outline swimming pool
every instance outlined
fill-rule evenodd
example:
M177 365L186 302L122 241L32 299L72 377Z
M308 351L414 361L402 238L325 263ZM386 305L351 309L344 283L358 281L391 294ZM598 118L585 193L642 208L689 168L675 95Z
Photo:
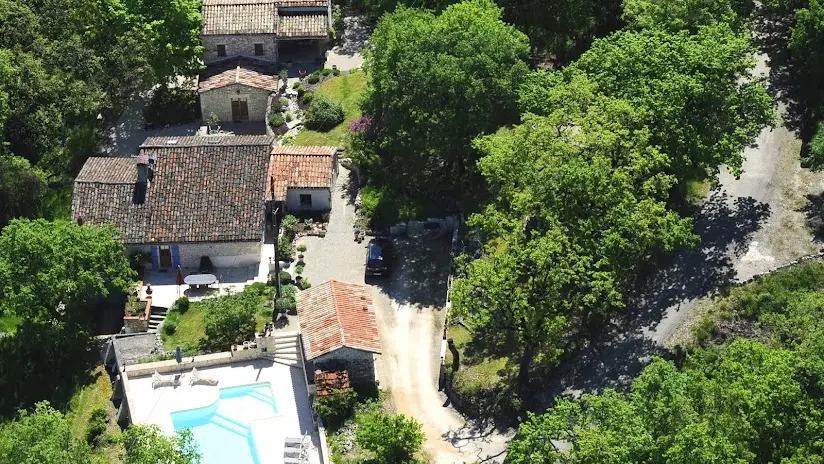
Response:
M278 412L270 384L266 382L254 384L220 389L219 398L215 403L205 407L175 412L171 416L175 431L190 429L202 455L201 464L220 464L224 463L251 464L261 464L251 429L251 421L273 417Z

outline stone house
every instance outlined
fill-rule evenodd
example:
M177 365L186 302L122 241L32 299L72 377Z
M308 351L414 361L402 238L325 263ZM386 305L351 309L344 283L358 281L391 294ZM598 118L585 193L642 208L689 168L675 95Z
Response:
M178 266L197 268L202 256L208 256L216 267L244 266L259 263L264 234L267 173L274 138L265 136L151 137L143 143L137 158L105 157L89 157L73 184L72 219L78 223L93 224L112 224L121 232L120 237L130 252L139 251L151 253L152 269L174 269Z
M302 61L315 61L323 59L331 23L331 8L328 0L204 0L202 7L203 25L201 39L204 49L204 63L209 64L237 56L248 56L273 62Z
M259 63L249 59L239 58L209 67L200 78L198 86L202 118L207 121L213 113L220 121L266 121L267 111L271 104L270 98L275 98L279 86L277 72L271 64Z
M330 210L332 189L339 170L336 146L275 146L272 151L267 184L268 199L275 202L284 212L320 212Z
M297 299L297 308L304 354L304 359L312 364L307 370L334 371L346 370L353 385L374 385L376 381L375 356L381 353L382 348L369 287L332 280L300 292Z

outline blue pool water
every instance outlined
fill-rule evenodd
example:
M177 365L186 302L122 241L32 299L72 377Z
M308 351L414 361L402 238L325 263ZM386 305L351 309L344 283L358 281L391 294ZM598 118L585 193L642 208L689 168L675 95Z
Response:
M277 414L277 408L272 392L270 384L266 382L256 384L220 389L219 398L214 404L201 408L170 413L175 431L190 429L194 439L197 443L202 457L201 464L221 464L225 463L246 464L261 464L250 425L252 421L268 418Z

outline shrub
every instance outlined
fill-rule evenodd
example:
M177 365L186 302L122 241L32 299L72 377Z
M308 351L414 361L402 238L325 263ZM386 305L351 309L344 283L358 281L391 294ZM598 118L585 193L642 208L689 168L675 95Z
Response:
M315 84L319 82L320 78L321 77L315 74L311 74L307 79L307 82L310 84Z
M299 85L296 90L297 90L298 97L302 97L305 93L306 92L305 88L301 85Z
M301 275L302 274L304 270L304 266L302 265L297 265L295 268L295 272L297 275Z
M282 111L282 107L283 105L281 99L277 98L279 99L273 99L271 107L271 111L277 113L278 113Z
M293 81L292 87L293 89L297 89L302 86L301 85L299 81L295 81L294 83Z
M168 319L163 322L162 331L164 335L170 336L176 333L176 330L179 323L175 320L168 320Z
M92 411L86 429L86 438L88 443L92 445L98 446L102 440L102 438L107 428L107 415L105 410L101 407L95 407Z
M247 292L253 295L258 296L263 296L269 292L270 288L266 283L260 282L255 282L243 288L243 292Z
M356 433L356 441L361 447L374 453L378 462L388 463L408 462L420 448L424 439L424 435L418 422L401 414L389 414L381 412L376 412L359 418Z
M328 395L320 398L314 402L314 408L317 414L322 417L326 426L334 430L339 428L348 419L352 417L357 400L357 394L352 388L343 389L339 388L335 388L330 391Z
M308 105L309 104L311 103L314 97L314 94L311 92L307 92L307 93L303 95L303 100L302 98L303 103Z
M306 245L304 243L300 243L297 247L297 251L301 253L305 252L307 249Z
M204 344L207 349L214 350L227 350L231 346L253 338L255 330L255 313L260 303L259 297L246 292L205 300L201 303L207 306L204 309L204 320L206 340Z
M194 89L190 89L178 87L170 88L166 86L161 86L154 93L151 100L143 112L146 125L150 127L181 124L194 121L199 117L199 111L200 107L197 103L197 91Z
M343 122L345 118L345 114L341 104L323 95L317 95L313 100L307 111L306 118L306 126L311 129L324 130L328 130Z
M304 277L299 281L297 283L297 287L301 290L305 290L310 288L311 284L308 279Z
M282 270L280 272L280 280L282 285L285 284L289 285L288 284L292 282L292 277L291 275L288 271Z
M824 169L824 119L818 123L816 131L809 143L808 147L809 153L808 158L803 165L818 171Z
M268 122L270 127L274 129L275 129L281 126L285 123L284 119L279 112L273 112L272 114L271 112Z
M294 118L294 116L291 111L287 111L285 114L285 120L287 123L292 121ZM283 142L282 140L282 144L287 145Z
M289 103L289 99L285 97L280 97L279 102L280 100L281 108L288 107Z
M143 313L146 307L146 303L138 301L136 296L132 295L128 295L126 304L125 313L129 316L136 316Z
M285 86L288 79L288 69L286 68L281 68L278 73L278 77L281 82Z
M286 261L290 261L292 258L292 244L291 238L281 236L278 239L278 256L280 260Z
M298 221L296 217L292 215L287 215L282 219L281 223L284 233L294 235Z
M324 68L321 72L321 73L323 76L327 76L331 74L332 73L332 69L330 68Z
M333 68L332 72L333 76L339 76L340 74L340 70L337 68Z
M281 289L283 297L288 297L295 298L295 297L297 293L297 287L294 285L283 285Z
M184 296L179 298L173 303L173 307L175 311L181 314L185 314L188 310L190 306L190 302L188 296Z
M295 298L291 297L280 297L275 302L275 310L280 313L294 313L296 310L296 302Z
M360 193L363 213L370 221L373 226L384 227L403 221L414 219L423 215L423 208L419 205L404 197L393 192L368 185L361 189Z

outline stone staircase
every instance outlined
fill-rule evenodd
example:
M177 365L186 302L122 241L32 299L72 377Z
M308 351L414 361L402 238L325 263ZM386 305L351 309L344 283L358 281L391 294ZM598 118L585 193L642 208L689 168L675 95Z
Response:
M148 333L157 333L160 325L165 320L167 313L167 308L152 307L149 320L148 327Z
M262 357L284 365L295 367L299 367L301 362L300 345L298 340L299 332L285 332L281 333L276 333L268 337L268 350L264 353L262 353Z

